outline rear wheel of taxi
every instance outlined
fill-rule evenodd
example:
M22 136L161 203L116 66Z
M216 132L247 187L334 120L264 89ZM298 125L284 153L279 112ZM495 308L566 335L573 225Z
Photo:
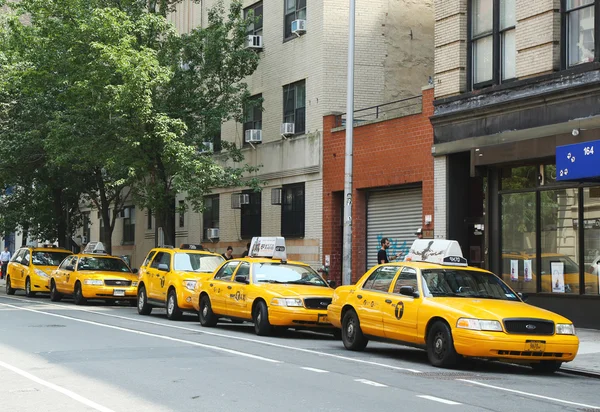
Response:
M358 316L354 310L348 310L344 315L342 322L341 338L346 349L354 351L360 351L364 350L368 343L368 339L364 335L360 326L360 322Z
M182 316L182 312L177 303L177 296L175 290L171 289L168 294L167 301L167 316L169 320L179 320Z
M11 286L11 278L9 277L7 277L5 288L6 288L6 294L9 295L14 295L16 290Z
M54 279L51 280L50 293L50 300L54 302L57 302L61 300L62 298L62 294L59 293L56 287L56 283L55 283Z
M429 361L433 366L447 368L454 366L458 363L459 356L456 352L454 346L451 331L448 325L441 321L437 321L432 326L427 338L427 352Z
M199 311L199 321L202 326L207 327L211 327L217 325L218 319L212 310L210 299L207 295L203 295L200 300Z
M147 294L144 286L143 285L139 287L138 292L137 306L138 312L141 315L149 315L152 311L152 306L149 305L147 299Z
M28 297L34 297L36 293L31 291L31 282L30 277L28 277L26 278L25 287L25 295Z
M542 361L538 363L531 364L532 369L536 372L540 373L549 374L553 373L559 370L562 364L562 362L554 361Z
M81 283L77 282L75 285L74 294L74 303L77 305L84 305L87 303L87 299L83 296Z
M266 336L272 333L272 327L269 321L268 316L268 310L265 302L261 301L257 303L257 304L253 312L253 319L254 323L255 333L260 336Z

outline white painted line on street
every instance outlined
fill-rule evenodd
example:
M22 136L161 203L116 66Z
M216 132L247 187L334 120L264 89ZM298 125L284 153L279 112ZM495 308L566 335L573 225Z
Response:
M153 337L157 338L204 348L235 355L273 363L282 363L281 361L260 356L220 347L182 339L174 338L169 336L145 332L127 328L110 325L92 321L80 319L69 316L61 315L27 308L19 307L3 303L0 303L0 305L18 308L22 310L43 314L50 316L61 318L111 329L127 332L140 335Z
M380 387L388 387L387 385L372 381L365 379L355 379L356 382L358 382L366 384L371 386Z
M465 382L489 388L518 394L531 397L553 401L558 403L562 403L570 405L578 406L586 408L590 408L594 410L600 410L600 406L596 406L574 402L564 400L545 396L522 391L485 384L483 383L465 379L456 379L459 381Z
M461 403L456 402L440 398L428 395L417 395L417 397L446 404L451 405L461 405Z
M307 367L301 367L301 369L318 373L329 373L329 371L324 370L315 368Z
M24 377L39 384L65 395L99 412L115 412L115 411L90 400L72 391L37 377L25 371L8 364L0 360L0 366Z

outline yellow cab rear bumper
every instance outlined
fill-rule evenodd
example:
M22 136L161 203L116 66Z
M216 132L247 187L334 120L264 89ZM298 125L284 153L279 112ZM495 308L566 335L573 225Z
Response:
M90 299L124 299L137 298L137 286L125 286L121 287L117 286L94 285L90 285L82 284L82 292L84 297ZM119 294L119 292L115 292L115 290L120 291L124 291L123 295Z
M332 325L328 319L326 310L306 309L302 307L292 307L270 306L268 310L270 324L276 326L287 326L291 327L298 326L298 327L303 326L313 328L332 328Z

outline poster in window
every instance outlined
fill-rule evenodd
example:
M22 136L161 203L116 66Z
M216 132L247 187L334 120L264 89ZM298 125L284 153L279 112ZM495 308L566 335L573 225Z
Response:
M518 260L511 260L511 281L518 281Z
M560 262L551 262L552 284L552 292L557 293L565 293L564 272L564 262Z
M532 280L532 260L528 259L529 260L524 260L524 281L527 282L531 282Z

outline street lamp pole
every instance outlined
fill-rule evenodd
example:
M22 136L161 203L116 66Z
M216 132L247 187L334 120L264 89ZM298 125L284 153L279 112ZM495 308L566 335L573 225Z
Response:
M346 134L345 151L344 200L343 239L343 262L342 266L343 272L342 284L347 285L351 284L352 261L352 189L353 163L353 144L354 102L354 63L355 29L355 0L350 0L348 42L347 86Z

